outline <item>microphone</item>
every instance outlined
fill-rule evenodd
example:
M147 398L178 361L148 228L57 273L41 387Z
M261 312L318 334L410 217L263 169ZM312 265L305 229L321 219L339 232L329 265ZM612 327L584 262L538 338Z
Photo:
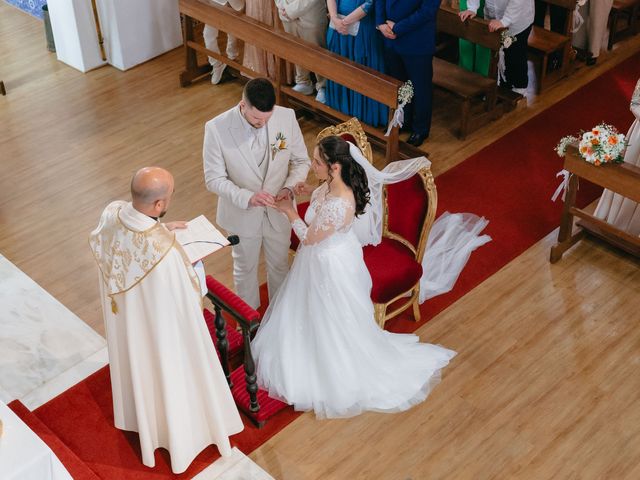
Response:
M231 246L236 245L240 243L240 239L239 239L238 235L231 235L226 238Z

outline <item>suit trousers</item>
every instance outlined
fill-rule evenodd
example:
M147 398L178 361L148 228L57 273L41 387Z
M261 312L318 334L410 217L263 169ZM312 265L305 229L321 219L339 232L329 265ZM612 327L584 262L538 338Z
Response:
M260 304L258 276L258 268L261 248L264 252L267 271L267 280L269 299L273 299L277 291L284 280L289 270L288 257L290 242L290 229L280 232L276 231L272 226L265 211L262 221L261 229L253 236L238 235L240 242L232 247L234 283L236 292L245 302L253 308L258 308Z
M411 80L414 91L413 99L405 108L404 114L405 118L405 126L412 129L413 133L421 135L429 135L431 126L433 87L432 83L433 71L432 61L433 55L402 55L390 49L386 48L384 52L384 56L387 74L401 81Z
M509 88L527 88L528 84L527 42L533 25L531 25L515 36L516 40L509 48L504 49L505 66L506 86Z
M218 42L218 37L219 33L218 29L208 25L205 25L203 31L203 35L205 46L208 49L216 53L220 53ZM231 59L237 58L239 54L239 49L237 45L237 39L228 33L227 38L226 54ZM212 66L221 62L212 57L208 57L209 62Z

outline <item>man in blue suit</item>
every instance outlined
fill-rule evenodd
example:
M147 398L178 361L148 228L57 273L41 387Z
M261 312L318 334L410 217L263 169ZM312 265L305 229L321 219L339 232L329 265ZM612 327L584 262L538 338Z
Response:
M405 124L413 130L407 142L418 147L429 136L432 111L432 79L433 73L432 60L435 49L436 19L441 0L376 0L376 27L384 37L386 73L402 81L411 80L414 88L414 96L412 101L405 109Z

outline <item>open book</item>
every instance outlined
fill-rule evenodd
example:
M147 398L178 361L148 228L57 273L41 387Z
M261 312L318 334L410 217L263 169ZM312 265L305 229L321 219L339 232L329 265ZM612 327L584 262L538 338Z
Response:
M200 215L187 223L187 229L175 229L176 239L183 247L191 263L194 263L225 246L229 245L229 241L226 238L204 215Z

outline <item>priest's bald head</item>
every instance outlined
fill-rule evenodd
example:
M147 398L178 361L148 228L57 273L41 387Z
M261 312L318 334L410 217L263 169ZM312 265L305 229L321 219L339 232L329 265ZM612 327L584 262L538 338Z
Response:
M158 167L144 167L136 172L131 181L131 194L133 207L140 212L154 218L158 218L164 216L169 206L174 190L174 180L172 175L165 169Z

